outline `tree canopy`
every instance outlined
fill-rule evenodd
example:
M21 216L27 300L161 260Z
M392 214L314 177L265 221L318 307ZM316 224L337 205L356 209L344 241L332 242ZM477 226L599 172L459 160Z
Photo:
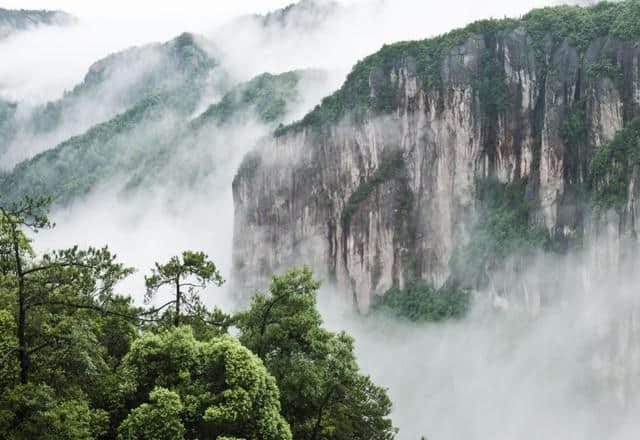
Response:
M240 341L264 360L265 365L275 378L281 393L282 412L289 422L295 439L392 439L396 432L389 418L391 403L383 389L373 384L369 378L360 373L354 354L353 339L344 333L335 334L322 328L322 319L316 307L316 293L321 284L313 278L311 270L306 267L301 269L293 269L280 276L273 276L269 289L270 295L256 295L247 311L238 315L236 324L240 331Z
M76 246L39 255L31 247L33 233L53 226L47 216L49 198L26 198L18 203L0 204L0 431L8 440L55 439L85 440L94 439L190 439L391 439L396 434L389 417L391 405L385 391L360 372L353 351L353 339L344 333L336 334L325 330L315 302L319 283L308 268L294 269L272 279L268 295L257 294L248 309L231 316L216 308L208 309L199 299L204 288L224 281L215 264L201 251L186 251L162 264L158 263L145 279L146 297L150 302L162 286L172 287L173 299L162 306L137 307L131 297L117 295L117 284L134 271L120 262L107 247L82 249ZM233 324L238 330L237 339L227 332Z

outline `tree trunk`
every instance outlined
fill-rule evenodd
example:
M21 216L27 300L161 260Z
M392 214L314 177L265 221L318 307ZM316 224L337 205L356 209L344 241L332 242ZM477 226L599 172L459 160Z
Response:
M176 280L176 305L174 321L175 328L179 326L180 311L181 301L181 294L180 290L179 277L177 277Z
M319 408L318 413L317 419L312 433L311 439L316 440L319 434L323 417L324 408L328 403L330 399L333 392L333 388L328 391L328 392L324 399Z
M21 384L26 384L28 379L28 362L26 346L26 310L24 286L24 276L20 252L19 239L15 224L11 223L14 256L16 265L16 271L18 279L18 323L17 328L18 350L18 357L20 369L20 380Z

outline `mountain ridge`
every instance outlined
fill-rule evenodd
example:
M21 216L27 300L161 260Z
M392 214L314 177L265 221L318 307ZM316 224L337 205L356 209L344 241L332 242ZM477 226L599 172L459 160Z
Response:
M77 19L72 15L60 10L28 10L24 9L16 10L0 8L0 40L20 31L24 31L39 25L58 26L64 26L76 23Z

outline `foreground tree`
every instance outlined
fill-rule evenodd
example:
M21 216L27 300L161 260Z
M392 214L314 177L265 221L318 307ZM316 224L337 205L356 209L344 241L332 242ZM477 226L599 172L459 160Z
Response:
M184 309L189 316L203 317L207 315L206 309L202 304L199 296L201 291L211 284L218 286L223 284L224 280L213 262L209 260L208 256L202 252L184 251L181 257L177 256L172 257L167 263L163 264L156 263L150 276L145 276L145 280L147 291L145 299L149 303L163 285L174 288L174 299L164 304L161 308L174 305L173 323L176 327L180 325L181 315Z
M5 390L0 397L2 404L0 408L0 430L3 439L12 440L29 440L33 439L52 440L66 439L75 440L101 438L106 434L108 427L108 417L105 411L97 409L91 409L86 399L81 396L62 398L48 385L31 383L25 385L21 384Z
M283 414L290 424L294 438L314 440L323 439L393 439L396 432L388 416L392 407L384 389L373 384L369 378L360 374L353 351L353 339L343 333L334 334L322 328L322 319L316 308L316 293L320 285L313 277L310 268L289 270L283 276L274 276L270 284L270 296L259 294L255 296L248 311L239 314L236 318L236 324L240 331L240 339L243 344L261 357L267 368L276 379L281 395Z
M248 311L238 316L241 338L259 357L225 332L232 319L217 309L211 312L200 302L201 290L210 284L220 285L223 281L214 264L203 253L187 252L163 265L157 265L146 281L149 300L162 286L175 286L176 297L163 307L146 311L134 307L131 298L115 295L114 285L133 271L119 264L107 248L82 250L76 247L39 256L32 249L29 234L51 226L46 215L49 199L29 199L0 207L0 433L9 440L45 439L204 439L292 439L291 422L297 439L391 439L395 433L388 418L390 403L384 390L359 373L353 353L353 340L343 333L337 335L324 330L314 302L318 284L308 269L294 270L272 280L270 297L258 295Z
M73 332L82 333L83 326L74 326L72 322L78 311L85 310L108 313L110 304L114 298L113 289L115 284L130 274L132 270L115 261L116 257L106 248L81 250L76 247L47 254L37 259L23 230L28 229L35 233L44 228L52 227L45 213L51 200L27 198L22 201L5 206L0 204L0 281L3 294L1 299L4 303L14 301L16 305L15 346L6 348L0 359L4 363L11 353L16 353L19 367L19 383L27 384L30 367L30 359L42 351L61 345L71 348L78 340L71 337Z
M120 427L120 438L179 438L175 436L165 437L155 437L152 425L163 426L166 418L170 424L172 435L179 435L180 426L184 426L184 439L209 438L241 438L249 440L282 440L291 439L291 433L287 423L280 413L279 393L274 379L266 370L260 360L231 336L225 335L206 342L198 341L189 327L181 326L156 334L148 332L135 342L120 368L121 386L125 393L127 404L133 411ZM171 390L169 394L158 389Z
M116 283L133 271L118 263L107 248L82 250L76 247L37 256L25 231L33 233L52 226L46 217L50 199L26 198L18 203L0 203L0 351L0 430L4 437L12 439L51 438L86 439L100 437L111 431L108 421L111 412L118 408L114 367L126 352L135 334L139 310L132 307L130 300L115 295L113 289Z

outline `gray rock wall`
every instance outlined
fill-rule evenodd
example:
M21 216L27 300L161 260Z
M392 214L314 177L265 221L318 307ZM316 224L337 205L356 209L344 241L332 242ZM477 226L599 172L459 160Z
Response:
M441 286L450 274L449 262L455 249L466 240L477 215L473 190L477 178L494 177L506 183L527 178L527 197L538 205L535 222L546 227L557 240L569 240L585 225L584 213L576 200L575 188L586 184L589 161L596 150L606 142L633 116L640 98L638 66L640 51L635 44L606 39L595 40L582 56L566 41L554 50L547 48L543 70L530 39L522 27L493 39L477 35L447 53L442 64L443 87L424 88L412 57L400 59L388 75L377 69L371 70L370 83L373 98L383 85L391 85L393 92L393 112L385 115L368 115L364 120L346 119L339 123L309 127L268 140L259 150L262 162L250 172L238 175L234 183L235 217L234 248L234 277L243 289L253 290L264 286L271 273L289 265L308 264L333 280L352 297L362 312L368 310L374 295L381 295L393 285L402 286L409 277L421 277ZM484 102L477 82L488 59L502 70L509 103L496 111ZM638 170L629 189L629 202L618 223L620 231L638 231ZM574 144L563 136L563 124L577 108L584 112L588 127L584 139ZM593 73L594 67L607 59L623 77L628 97L611 77Z

